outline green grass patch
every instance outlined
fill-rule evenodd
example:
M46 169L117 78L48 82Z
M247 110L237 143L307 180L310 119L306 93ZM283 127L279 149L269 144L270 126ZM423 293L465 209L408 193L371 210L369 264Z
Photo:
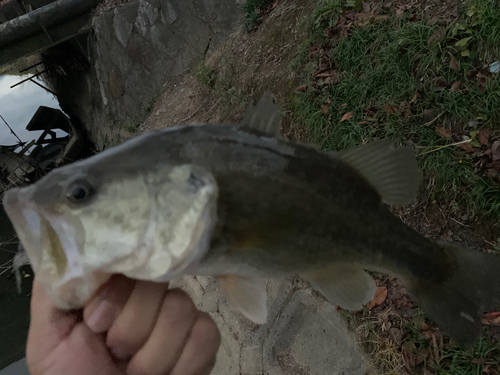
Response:
M498 178L489 177L476 166L480 147L475 154L468 153L453 144L473 135L478 129L488 131L492 140L500 138L500 75L486 72L484 67L495 61L494 57L500 46L500 6L494 0L478 0L469 2L461 11L461 16L456 22L446 26L440 26L424 20L417 21L409 16L393 16L380 22L370 22L362 26L351 25L348 37L322 38L323 48L328 49L331 63L338 75L338 81L333 84L314 86L304 93L296 93L292 98L292 107L295 115L308 129L309 141L317 143L325 150L340 150L378 139L396 137L412 142L417 147L425 191L434 199L458 209L463 206L469 214L483 214L500 216L500 183ZM334 0L321 2L319 10L308 19L312 40L322 34L321 30L335 25L346 3ZM311 75L319 64L305 52L300 54L292 67L306 72L302 83L311 83ZM430 111L441 118L430 126L424 126L424 114ZM445 138L434 130L437 125L452 129L452 137ZM352 118L342 121L343 116L350 111ZM350 3L346 6L352 9L356 4Z
M255 27L257 24L259 17L259 13L263 8L267 6L273 2L273 0L247 0L243 6L243 10L245 14L245 28L249 33L254 31Z

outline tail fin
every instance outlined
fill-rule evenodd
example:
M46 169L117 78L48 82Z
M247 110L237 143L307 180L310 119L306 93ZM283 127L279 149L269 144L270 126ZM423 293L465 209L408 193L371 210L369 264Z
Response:
M453 264L450 276L438 285L422 285L426 283L416 284L411 288L419 304L430 317L448 334L463 344L474 344L481 334L481 317L483 313L500 307L500 256L476 252L450 243L439 242Z

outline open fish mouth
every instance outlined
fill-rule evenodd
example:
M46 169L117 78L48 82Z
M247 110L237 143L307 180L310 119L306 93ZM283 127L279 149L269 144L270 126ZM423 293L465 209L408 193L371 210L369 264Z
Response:
M82 308L98 288L110 278L111 274L99 271L85 270L80 261L81 257L74 230L71 226L54 214L37 209L30 199L33 191L31 187L13 189L6 192L3 199L4 207L10 218L22 244L25 248L38 281L43 284L47 293L56 306L65 310Z

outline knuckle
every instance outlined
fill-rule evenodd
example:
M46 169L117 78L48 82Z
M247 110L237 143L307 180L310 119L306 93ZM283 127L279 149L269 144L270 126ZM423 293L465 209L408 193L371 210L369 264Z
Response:
M128 332L126 328L119 324L115 324L108 332L106 342L107 345L114 354L121 359L124 359L133 355L140 347L140 343L136 343L133 336Z
M216 348L220 345L221 339L221 335L219 330L217 326L208 313L201 312L195 325L192 332L193 341L194 340L201 342L209 342L212 346Z
M126 374L129 375L162 375L157 372L154 371L149 365L142 361L131 361L127 368Z
M183 316L189 315L192 316L196 315L198 311L191 298L184 292L179 289L171 289L166 295L165 299L165 303L166 307L170 309L170 311L174 311Z

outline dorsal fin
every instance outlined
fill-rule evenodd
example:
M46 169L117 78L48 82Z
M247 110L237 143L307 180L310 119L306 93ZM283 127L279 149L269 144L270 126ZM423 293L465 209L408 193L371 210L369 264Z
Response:
M351 149L343 151L337 154L341 159L347 163L365 177L368 181L379 193L383 202L392 205L400 205L407 204L414 200L418 192L418 182L419 178L416 158L413 150L409 147L395 147L397 140L391 139L387 139L374 142Z
M247 131L257 133L265 136L272 137L278 136L281 124L281 117L278 106L274 102L273 97L269 94L264 94L258 102L255 108L251 106L248 107L244 118L240 126Z

